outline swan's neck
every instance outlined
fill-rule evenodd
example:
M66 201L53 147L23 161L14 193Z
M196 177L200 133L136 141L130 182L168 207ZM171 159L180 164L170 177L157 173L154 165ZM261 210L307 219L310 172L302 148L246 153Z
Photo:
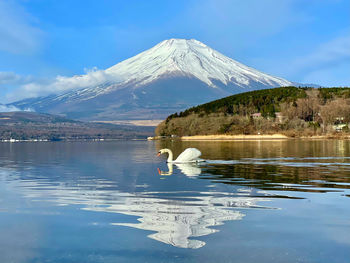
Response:
M167 162L173 162L173 154L171 150L169 149L165 149L165 153L166 151L168 153L168 157Z
M168 172L161 171L160 174L161 175L169 176L173 174L173 163L167 163L168 168Z

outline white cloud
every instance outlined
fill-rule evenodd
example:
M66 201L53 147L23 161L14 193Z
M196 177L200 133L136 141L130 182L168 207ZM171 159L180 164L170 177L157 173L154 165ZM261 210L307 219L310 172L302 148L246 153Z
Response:
M1 104L0 105L0 112L7 112L20 111L20 109L14 106L8 106Z
M20 79L20 76L12 72L0 72L0 85L16 82Z
M0 112L8 112L23 111L30 111L30 112L34 111L33 109L29 108L24 109L20 109L12 105L7 106L9 105L0 104Z
M311 70L314 69L318 69L340 64L347 61L350 61L350 35L338 37L327 42L322 44L318 47L310 54L297 59L292 65L298 70L303 70L307 69Z
M19 54L24 53L31 53L37 51L41 43L43 33L38 26L34 25L36 21L33 17L26 12L21 6L12 1L2 0L0 2L0 51L2 51Z
M233 31L249 31L253 30L257 34L267 34L278 30L290 21L293 17L284 16L290 13L290 8L291 4L290 1L282 1L268 0L262 1L258 0L235 1L229 0L223 0L219 2L215 0L208 0L200 3L196 8L202 11L197 13L198 18L203 22L207 21L207 24L214 23L215 28L222 28L226 29L228 27L234 26ZM208 17L202 16L202 12L208 12L216 19L208 19ZM217 27L218 22L222 27ZM281 23L276 23L277 20ZM259 29L265 29L260 31Z
M297 75L304 75L302 81L308 83L314 83L329 86L336 86L334 85L343 86L350 85L350 77L349 73L350 59L350 35L343 35L321 44L310 53L296 59L290 63L285 67L290 74Z
M186 12L186 17L191 17L195 22L187 27L199 29L206 34L209 34L211 38L224 40L231 39L236 40L229 42L231 46L237 47L256 46L258 40L264 37L270 36L279 33L289 26L307 22L314 19L296 8L295 1L289 0L280 1L272 0L243 0L206 0L204 1L194 1L192 7Z
M27 83L34 80L33 79L31 76L22 76L13 72L0 72L0 85L17 84L15 85Z
M0 93L2 102L6 101L6 95L9 90L13 90L20 87L20 86L34 81L34 78L31 76L24 76L17 74L13 72L0 72Z
M34 79L29 76L25 77L9 72L0 72L0 85L2 81L10 83L14 85L17 84L18 88L7 94L6 95L7 101L16 101L22 99L41 96L44 96L52 94L57 94L72 90L88 87L92 87L111 81L115 82L118 81L118 77L113 74L109 74L104 70L98 70L96 67L91 70L86 70L86 74L71 77L59 76L52 80L46 79ZM2 80L1 75L4 75L3 79Z
M73 77L57 76L55 80L51 83L47 85L38 83L30 83L22 86L23 91L25 91L33 95L39 95L45 93L45 94L60 93L66 91L87 87L95 86L104 83L108 81L116 80L115 77L107 73L103 70L94 69L88 72L84 75L74 76Z

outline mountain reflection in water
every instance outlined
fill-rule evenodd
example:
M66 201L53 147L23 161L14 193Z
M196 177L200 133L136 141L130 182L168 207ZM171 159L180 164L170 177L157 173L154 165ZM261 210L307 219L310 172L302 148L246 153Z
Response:
M12 190L18 192L27 199L39 201L43 200L53 202L60 206L79 205L82 210L101 212L106 212L137 216L139 223L112 223L112 225L126 226L156 232L148 236L158 241L178 247L195 249L204 246L205 242L190 238L212 234L219 231L210 227L221 225L226 221L241 220L245 214L237 210L241 208L269 208L257 205L258 201L270 201L263 197L250 197L253 190L249 191L240 188L236 193L218 192L186 192L188 191L126 193L114 189L114 183L106 180L79 180L78 184L69 184L62 182L53 183L48 180L22 180L14 175L15 171L0 169L1 183L6 181ZM182 171L186 165L180 165ZM107 190L110 186L113 190Z
M189 197L190 200L174 200L155 198L150 198L134 197L126 200L125 204L122 204L109 207L107 211L113 211L130 215L139 216L138 223L116 223L113 225L120 225L138 228L145 230L155 231L157 233L149 235L149 237L164 243L183 248L199 248L205 245L205 242L199 240L189 239L192 237L197 237L211 234L218 231L209 227L222 225L224 221L241 220L245 214L232 208L244 208L257 207L256 202L264 199L246 197L214 196L213 193L196 193L196 197ZM216 195L221 193L215 193Z
M346 262L350 255L349 221L350 171L350 141L314 141L292 140L261 142L185 142L168 140L151 142L141 141L34 143L0 144L0 262L166 262L170 261L179 262L229 262L232 258L238 262L289 262ZM155 157L155 153L162 148L171 148L176 155L189 147L195 147L202 151L206 163L167 165L164 159ZM13 260L14 254L26 260Z

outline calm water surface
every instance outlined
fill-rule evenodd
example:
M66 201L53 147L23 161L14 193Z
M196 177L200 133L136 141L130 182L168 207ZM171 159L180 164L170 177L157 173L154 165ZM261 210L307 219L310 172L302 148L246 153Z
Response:
M255 262L305 262L350 263L350 142L340 140L309 141L304 140L274 141L198 142L158 141L154 142L138 141L32 143L0 143L0 262ZM156 158L155 153L163 147L173 149L175 156L188 147L195 147L201 150L207 162L200 165L167 165L164 158Z

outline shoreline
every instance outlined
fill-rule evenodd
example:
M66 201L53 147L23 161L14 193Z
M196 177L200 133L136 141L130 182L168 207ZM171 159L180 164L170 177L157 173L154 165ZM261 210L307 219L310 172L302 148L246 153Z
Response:
M281 134L263 135L245 135L241 134L243 135L202 135L188 136L184 136L180 137L181 140L188 141L210 141L235 140L270 140L287 139L291 139L285 135Z
M147 140L151 140L174 139L178 139L184 141L250 141L257 141L261 140L265 141L272 140L277 140L300 139L318 140L331 139L350 140L350 135L334 135L330 134L326 135L302 136L289 137L283 134L259 135L245 135L241 134L239 135L199 135L189 136L175 137L177 136L172 137L158 136L152 137L148 137Z

